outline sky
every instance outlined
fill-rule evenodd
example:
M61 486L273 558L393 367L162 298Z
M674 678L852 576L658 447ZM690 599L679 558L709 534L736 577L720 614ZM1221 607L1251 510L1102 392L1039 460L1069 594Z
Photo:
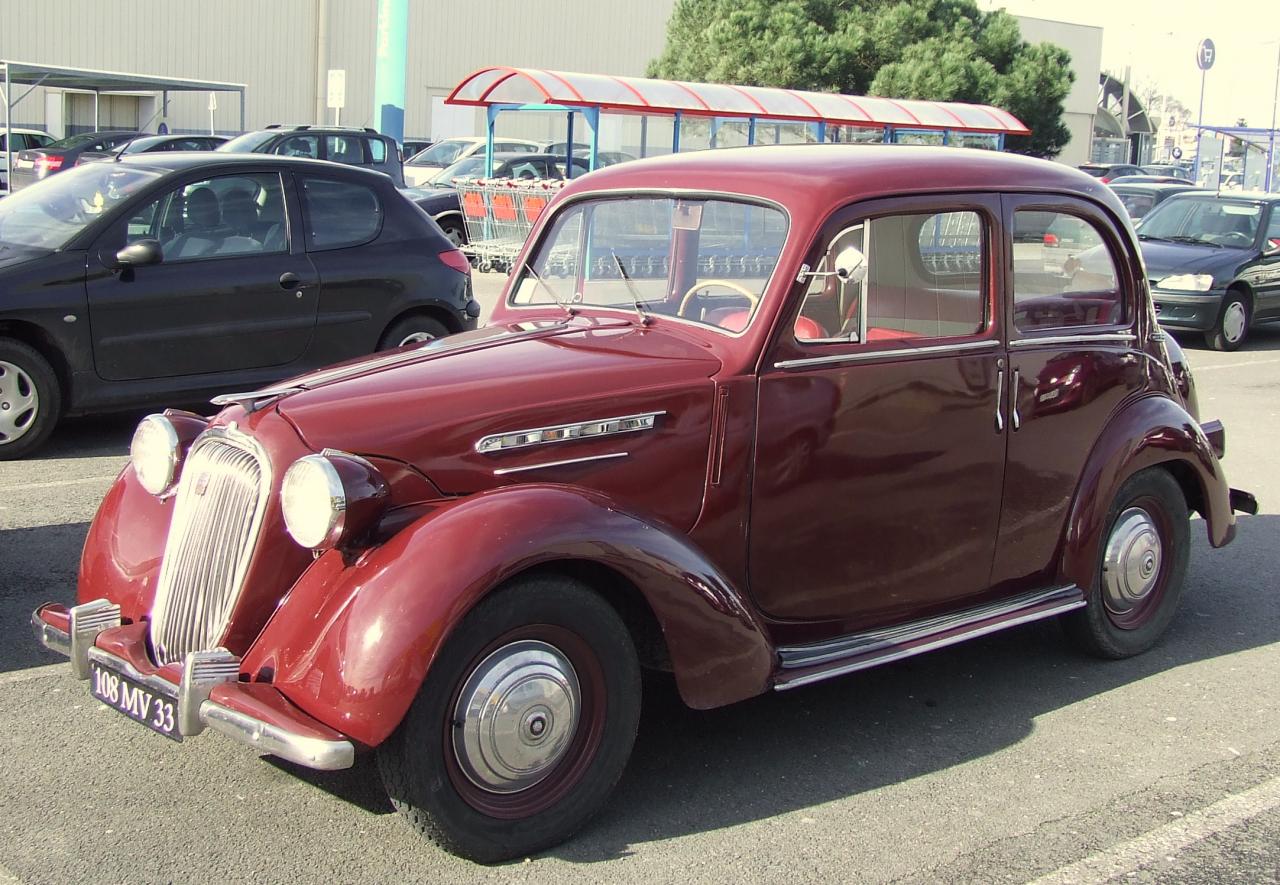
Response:
M1136 89L1150 82L1195 112L1199 101L1201 75L1195 61L1197 44L1206 36L1214 41L1218 57L1205 77L1204 120L1207 125L1232 125L1242 116L1251 127L1271 128L1277 71L1277 52L1280 48L1280 0L1077 0L977 0L984 11L1002 8L1013 14L1103 27L1103 68L1121 77L1126 64L1131 67L1131 82Z

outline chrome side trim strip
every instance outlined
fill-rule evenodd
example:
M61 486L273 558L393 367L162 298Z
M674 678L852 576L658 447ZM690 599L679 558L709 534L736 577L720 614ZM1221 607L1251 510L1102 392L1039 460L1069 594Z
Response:
M337 770L350 768L354 764L355 752L353 743L346 740L328 740L298 735L218 704L209 699L201 704L199 718L211 729L258 750L315 770Z
M912 347L786 360L776 362L773 368L782 369L806 368L814 366L837 365L845 363L879 359L924 356L933 356L972 351L988 350L996 348L999 342L992 340Z
M1083 592L1076 584L1062 587L1039 591L972 609L895 627L858 634L808 646L783 647L778 649L785 680L774 686L777 691L880 665L1079 608L1086 604ZM834 665L828 669L787 680L784 671L819 666L827 663ZM1047 604L1051 607L992 623L985 623L993 618L1008 616ZM938 638L905 648L905 644L927 639L930 635Z
M1136 335L1128 332L1081 334L1034 338L1022 338L1009 341L1009 347L1030 347L1044 345L1079 344L1109 344L1136 341Z
M500 476L509 474L555 467L574 465L584 463L619 458L628 456L629 452L618 452L577 458L520 466L497 469L493 471L493 475Z
M537 445L543 445L654 429L658 417L667 414L664 410L605 418L558 425L508 431L484 436L474 444L474 450L481 454L490 454Z

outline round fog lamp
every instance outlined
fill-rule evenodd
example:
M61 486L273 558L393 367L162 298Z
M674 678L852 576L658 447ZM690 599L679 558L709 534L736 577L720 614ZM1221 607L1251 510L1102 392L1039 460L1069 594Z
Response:
M180 457L180 443L178 434L171 422L164 415L152 414L142 420L135 431L130 446L131 463L140 484L149 494L160 495L171 489L175 481Z
M323 455L310 455L299 459L287 471L282 484L281 497L282 508L287 530L301 546L314 549L335 546L342 536L347 502L342 480L333 464Z

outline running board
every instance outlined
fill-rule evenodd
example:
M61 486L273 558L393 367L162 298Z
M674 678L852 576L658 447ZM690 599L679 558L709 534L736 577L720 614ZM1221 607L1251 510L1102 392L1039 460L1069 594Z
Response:
M1076 584L1028 593L969 609L892 627L855 634L814 644L778 648L780 671L773 688L780 691L869 668L962 642L967 640L1083 607L1086 603L1083 591Z

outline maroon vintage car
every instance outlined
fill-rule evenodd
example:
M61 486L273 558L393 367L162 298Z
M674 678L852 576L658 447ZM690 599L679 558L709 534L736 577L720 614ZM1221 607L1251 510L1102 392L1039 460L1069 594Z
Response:
M1212 546L1232 540L1235 510L1256 511L1251 495L1229 489L1221 468L1223 426L1199 420L1192 381L1175 344L1157 329L1134 235L1109 188L1065 166L994 153L948 149L825 145L712 151L612 166L569 185L539 221L488 328L322 370L267 389L224 397L214 420L176 411L147 417L87 536L75 607L45 604L32 619L40 642L67 655L96 698L175 741L209 729L307 767L336 769L373 750L389 795L415 826L451 851L485 862L522 855L563 840L597 811L624 768L637 730L641 666L670 670L686 704L702 710L858 670L1055 615L1087 650L1112 658L1150 648L1173 618L1187 566L1191 510L1201 514ZM1044 237L1013 237L1013 230L1046 230L1065 217L1104 255L1085 273L1046 259Z

